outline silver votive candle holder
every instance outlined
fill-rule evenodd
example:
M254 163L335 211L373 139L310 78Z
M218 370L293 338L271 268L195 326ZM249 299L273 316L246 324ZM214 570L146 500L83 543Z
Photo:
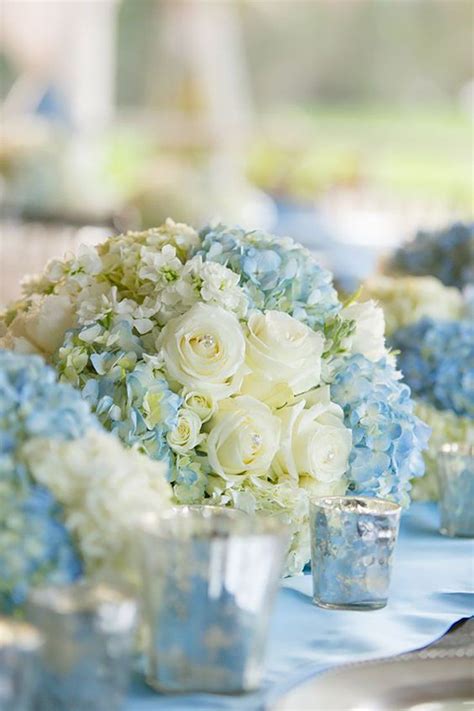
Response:
M38 655L42 645L42 637L36 628L28 624L0 616L0 711L33 711L38 682L37 668L38 664Z
M449 536L474 537L474 445L447 443L440 450L437 464L440 518L440 530L442 534Z
M320 607L333 609L370 610L381 608L387 604L393 554L398 534L401 507L389 501L375 498L346 496L317 498L310 503L311 561L313 584L313 601Z
M147 682L161 692L200 692L233 694L257 689L261 680L269 619L288 547L288 532L275 520L250 516L237 511L208 506L175 507L158 520L143 521L144 598L143 605L148 637L147 656Z
M42 588L33 591L27 603L27 616L42 632L45 642L40 657L40 684L35 711L114 711L121 708L128 686L137 614L137 605L133 599L113 588L104 584L81 583L77 585Z

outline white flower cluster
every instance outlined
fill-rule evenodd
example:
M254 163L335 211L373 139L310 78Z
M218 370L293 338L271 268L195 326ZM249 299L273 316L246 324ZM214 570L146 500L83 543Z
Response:
M0 346L24 353L38 353L46 357L51 356L61 344L66 330L107 318L112 322L127 321L141 334L151 333L155 327L186 311L198 301L220 305L242 317L247 309L247 299L237 285L239 280L238 275L216 263L203 264L199 255L186 262L181 260L198 241L198 234L190 226L174 223L170 218L161 228L143 233L129 233L97 247L82 245L76 254L64 261L52 260L41 277L27 279L23 285L25 298L11 307L0 323Z
M171 499L171 488L165 478L166 468L163 463L154 461L132 449L126 450L112 434L90 429L82 439L68 440L33 438L24 445L22 455L36 481L48 488L64 507L66 527L77 539L79 550L91 573L105 568L122 572L133 567L133 551L130 546L132 530L145 511L158 512L169 506Z

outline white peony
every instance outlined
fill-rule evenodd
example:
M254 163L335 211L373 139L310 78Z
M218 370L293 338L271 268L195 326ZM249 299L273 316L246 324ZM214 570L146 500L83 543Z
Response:
M371 361L376 362L386 355L385 339L384 335L385 331L385 322L383 310L372 300L360 303L354 303L346 307L341 312L341 316L345 319L355 321L355 331L348 339L347 346L351 353L356 354L361 354Z
M273 383L283 382L288 385L294 394L306 392L319 384L321 375L321 361L324 343L323 335L313 331L303 323L285 313L277 311L269 311L264 314L256 311L250 315L248 323L247 350L246 363L254 376L265 379ZM250 387L249 382L244 385L244 390Z
M294 479L310 477L320 482L334 482L342 478L348 468L348 463L352 445L352 431L344 426L342 408L329 401L329 389L326 387L321 389L319 402L306 409L304 399L291 407L283 408L278 414L282 423L281 445L273 463L273 470L280 476L289 476Z
M209 463L215 472L226 478L246 473L261 474L268 472L279 445L281 424L279 420L266 405L249 396L239 396L220 403L217 413L210 421L207 448Z
M63 343L65 331L71 328L75 325L74 311L69 296L51 294L32 304L28 310L19 311L9 327L8 332L0 341L0 346L22 353L37 353L47 357L53 354Z
M178 421L176 427L167 434L167 441L172 450L177 453L183 454L192 449L202 442L204 436L200 432L202 422L198 415L190 409L182 408L178 414Z
M64 507L66 527L75 535L89 572L106 567L122 573L134 562L130 558L130 538L137 523L145 512L159 512L171 503L171 488L165 479L166 464L154 461L132 449L125 449L113 435L91 429L84 438L71 441L47 439L32 439L24 445L22 453L35 480L49 489Z
M234 315L217 306L197 303L187 313L168 322L160 336L161 351L167 372L171 379L190 389L196 389L219 400L239 391L244 372L245 340L240 324Z

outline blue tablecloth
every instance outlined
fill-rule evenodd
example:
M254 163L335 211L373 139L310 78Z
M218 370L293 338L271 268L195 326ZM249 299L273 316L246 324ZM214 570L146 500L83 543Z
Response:
M367 660L406 652L428 644L440 636L457 620L474 614L474 541L466 539L449 539L438 534L438 513L434 504L414 504L403 517L395 561L389 605L381 610L365 612L331 611L318 608L311 603L311 577L307 575L285 580L278 597L272 621L264 684L260 692L234 697L204 695L170 696L157 695L146 687L140 678L136 677L125 711L211 711L255 711L266 708L280 695L303 680L331 667L349 662Z

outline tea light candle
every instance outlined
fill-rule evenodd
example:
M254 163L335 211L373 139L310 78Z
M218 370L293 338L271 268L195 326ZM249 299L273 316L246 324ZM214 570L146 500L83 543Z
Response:
M34 591L28 600L27 615L42 631L45 641L40 660L40 687L38 703L35 709L42 711L113 711L121 707L128 683L137 611L136 602L114 589L102 584L97 585L82 583L70 586L41 588Z
M337 609L376 609L386 606L391 572L393 551L397 539L401 509L399 505L379 498L349 497L326 497L313 500L310 505L311 550L314 602L321 607Z
M157 521L144 522L144 610L149 641L148 646L147 680L159 691L180 692L196 691L220 693L237 693L257 688L260 683L269 616L280 578L288 543L287 531L277 521L249 516L235 511L214 507L177 507Z
M438 462L438 480L440 497L439 502L441 521L440 531L445 535L454 536L474 537L474 446L458 444L444 444L439 453Z
M37 687L37 668L38 654L42 645L42 639L39 631L30 625L6 618L0 618L0 711L32 711L34 698Z

